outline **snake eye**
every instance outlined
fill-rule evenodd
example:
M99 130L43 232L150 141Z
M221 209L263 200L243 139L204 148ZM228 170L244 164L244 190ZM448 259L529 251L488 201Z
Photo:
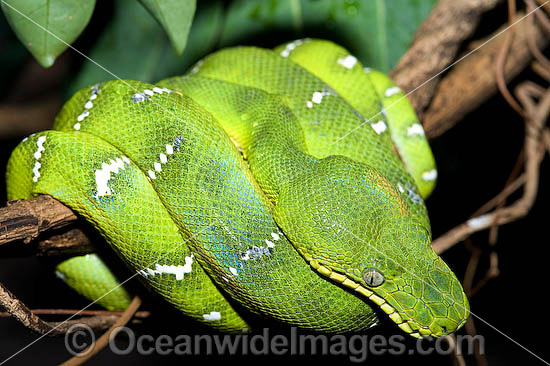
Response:
M384 276L381 272L376 269L369 269L365 271L363 275L363 279L368 286L373 287L377 287L383 284L385 280Z

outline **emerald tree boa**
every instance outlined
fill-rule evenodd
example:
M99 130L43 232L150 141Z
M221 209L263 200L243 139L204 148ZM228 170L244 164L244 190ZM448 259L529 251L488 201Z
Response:
M306 39L291 42L272 50L250 47L222 49L200 61L184 76L164 80L155 85L134 81L110 81L80 90L65 105L55 120L54 129L29 136L13 151L6 173L10 200L48 194L65 203L94 225L138 278L188 316L222 331L237 332L250 329L246 311L319 332L348 332L364 330L376 324L380 316L389 317L399 328L415 337L447 335L462 326L469 314L469 304L458 279L431 247L431 231L424 200L433 189L437 175L434 160L417 117L401 91L386 75L365 67L345 49L328 41ZM83 295L109 309L125 309L131 297L96 254L71 258L57 266L57 275Z

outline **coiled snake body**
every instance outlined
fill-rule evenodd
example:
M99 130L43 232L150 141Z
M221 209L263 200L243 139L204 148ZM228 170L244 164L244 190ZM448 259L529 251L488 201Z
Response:
M11 154L7 174L9 199L27 198L40 194L51 194L91 222L132 269L152 288L188 316L224 331L238 331L250 328L242 314L244 309L299 327L326 332L361 331L377 323L377 316L384 313L406 332L414 336L439 336L458 330L469 314L468 302L455 275L431 248L430 226L423 199L432 191L436 175L434 160L414 112L399 89L383 74L363 67L344 49L329 41L297 40L272 50L244 47L221 50L200 61L186 76L169 79L153 85L135 81L111 81L78 91L65 105L55 121L54 130L38 133L24 140ZM125 308L130 298L122 286L110 291L118 282L97 256L91 255L66 260L56 269L59 276L81 293L94 300L107 293L98 303L110 309Z

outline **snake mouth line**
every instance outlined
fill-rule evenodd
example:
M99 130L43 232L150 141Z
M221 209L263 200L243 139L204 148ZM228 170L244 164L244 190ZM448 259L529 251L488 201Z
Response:
M413 320L404 321L396 309L389 304L381 297L377 295L372 291L364 287L360 284L339 273L335 272L328 268L320 264L315 260L310 260L310 265L318 272L322 275L327 277L347 287L352 289L366 297L379 306L382 311L387 314L392 321L397 324L400 329L414 337L420 339L426 336L436 336L427 327L423 327Z

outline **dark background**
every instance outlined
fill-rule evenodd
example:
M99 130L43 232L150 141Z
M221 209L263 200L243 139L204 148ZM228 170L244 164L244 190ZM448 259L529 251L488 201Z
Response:
M547 332L548 327L547 298L548 239L545 225L548 221L549 193L548 158L542 162L539 195L528 217L500 228L497 250L499 257L500 276L490 281L480 292L470 299L478 333L485 337L486 354L490 364L544 364L514 342L514 340L544 359L550 359ZM464 222L478 208L501 190L515 163L523 142L523 122L508 106L498 94L442 136L430 141L437 161L439 176L437 188L427 202L435 238L458 224ZM88 305L87 301L75 294L54 277L52 260L30 256L7 256L0 250L0 281L31 308L81 308ZM130 325L137 335L148 334L152 335L209 334L209 330L189 321L154 297L143 294L145 299L141 309L151 309L155 315L139 324ZM93 365L111 364L130 365L162 364L173 365L209 359L215 362L227 362L229 356L163 356L159 355L141 356L135 352L127 356L116 356L106 349L86 364ZM12 359L6 364L56 364L69 358L62 338L45 337ZM0 318L0 362L39 337L11 318ZM323 364L348 362L349 356L231 356L231 360L249 364L270 359L296 364L307 360ZM370 364L419 364L426 365L453 364L450 356L371 356L365 361ZM470 255L462 242L442 255L461 279ZM94 39L94 29L100 29L110 16L106 14L95 14L89 27L74 46L85 53ZM9 99L9 89L25 65L35 62L27 56L21 65L4 65L9 74L3 73L0 101ZM487 14L474 38L479 38L506 20L506 13L502 8ZM23 136L11 139L0 136L0 176L4 176L5 166L10 153ZM273 34L260 40L250 39L250 44L273 46L295 36L289 35ZM65 56L72 72L80 67L84 59L69 50ZM386 324L365 333L389 335L402 333L391 324ZM474 244L486 250L487 231L473 235ZM476 280L481 278L488 266L488 255L482 257ZM546 85L526 70L515 80L533 79ZM288 334L288 329L275 326L269 334ZM0 201L5 202L5 186L2 178L0 185ZM9 32L1 19L0 23L3 34ZM314 36L331 37L319 30ZM408 349L414 350L414 341L407 342ZM26 52L22 47L9 52ZM473 364L472 357L466 357L467 364ZM62 83L55 86L61 90L66 86ZM517 193L510 201L519 198ZM458 334L465 334L463 328Z

